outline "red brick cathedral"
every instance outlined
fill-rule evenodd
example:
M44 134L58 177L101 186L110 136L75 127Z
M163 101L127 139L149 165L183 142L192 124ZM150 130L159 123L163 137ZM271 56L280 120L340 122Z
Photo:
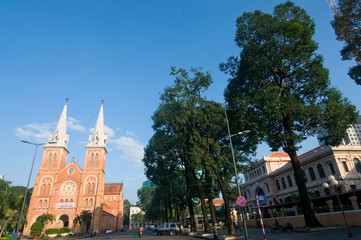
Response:
M43 214L52 214L56 217L52 224L47 225L47 228L55 228L68 227L76 231L80 231L80 225L74 226L73 221L76 216L81 214L82 210L87 210L92 213L93 219L90 227L96 231L102 232L109 228L117 230L123 227L123 183L105 184L105 168L107 149L106 150L107 137L104 131L103 103L102 103L93 133L89 137L86 147L84 164L83 169L72 160L67 165L67 159L69 152L67 148L69 137L66 126L67 120L67 102L66 102L55 130L44 147L41 165L38 171L27 215L28 224L24 227L24 234L29 234L31 225L36 221L37 217Z

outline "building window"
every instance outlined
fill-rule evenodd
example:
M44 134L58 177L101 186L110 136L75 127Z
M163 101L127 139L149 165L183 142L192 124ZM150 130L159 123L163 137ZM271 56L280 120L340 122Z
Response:
M355 170L356 168L357 172L361 173L361 163L359 159L355 158L353 159L355 166Z
M342 161L342 164L345 172L349 172L349 171L346 161Z
M270 192L269 187L270 186L266 183L267 192Z
M277 190L280 190L280 185L278 180L276 180Z
M51 165L52 157L52 153L49 153L48 157L47 166L48 167L52 166Z
M287 178L289 187L293 187L293 183L290 175L288 175Z
M335 174L336 173L334 167L332 163L327 164L329 165L330 170L332 174Z
M57 155L58 154L54 153L52 161L52 165L54 168L56 164L54 163L56 163L56 159Z
M44 207L46 208L48 204L48 201L46 200L44 200Z
M39 200L39 203L38 208L42 208L42 200Z
M322 165L320 164L318 164L317 167L320 178L324 178L325 177L325 173Z
M281 180L283 189L286 189L286 183L284 178L282 176Z
M263 171L263 173L267 173L266 172L264 164L262 167Z
M90 167L92 167L94 163L94 153L91 153L89 164Z
M310 177L312 181L316 180L316 177L314 171L312 167L311 167L308 169Z
M95 155L95 160L94 165L97 166L98 166L98 161L99 155L97 152Z

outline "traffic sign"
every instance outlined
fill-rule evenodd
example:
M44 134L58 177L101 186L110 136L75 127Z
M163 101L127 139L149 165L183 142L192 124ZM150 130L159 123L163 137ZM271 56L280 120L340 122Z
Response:
M266 201L266 197L261 195L262 196L258 196L258 200L261 201Z
M242 196L238 196L237 200L236 201L237 205L242 206L240 207L244 207L246 204L247 203L246 198Z

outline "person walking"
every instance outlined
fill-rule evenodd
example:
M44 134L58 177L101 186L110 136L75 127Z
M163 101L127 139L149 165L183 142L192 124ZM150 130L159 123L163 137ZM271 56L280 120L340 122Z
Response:
M139 230L139 238L141 238L143 234L144 229L143 226L140 226L138 230Z
M214 224L213 228L212 229L213 234L214 238L214 240L218 240L218 233L217 224Z

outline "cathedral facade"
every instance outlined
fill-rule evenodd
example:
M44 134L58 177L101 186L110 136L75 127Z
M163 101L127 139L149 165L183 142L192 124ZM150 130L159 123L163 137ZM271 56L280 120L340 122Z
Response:
M73 221L76 217L81 215L82 211L89 211L92 215L92 221L89 227L95 231L103 232L107 229L120 230L123 226L123 183L119 183L105 184L105 168L107 151L106 147L107 137L104 131L104 126L103 103L102 103L93 133L89 137L86 147L84 163L83 169L72 160L67 165L69 135L67 133L67 102L66 102L54 132L45 145L40 167L38 171L31 198L27 215L28 224L24 228L24 235L30 234L30 228L37 218L43 214L52 214L55 218L53 222L48 224L45 228L55 228L68 227L75 231L80 232L80 224L74 225Z

